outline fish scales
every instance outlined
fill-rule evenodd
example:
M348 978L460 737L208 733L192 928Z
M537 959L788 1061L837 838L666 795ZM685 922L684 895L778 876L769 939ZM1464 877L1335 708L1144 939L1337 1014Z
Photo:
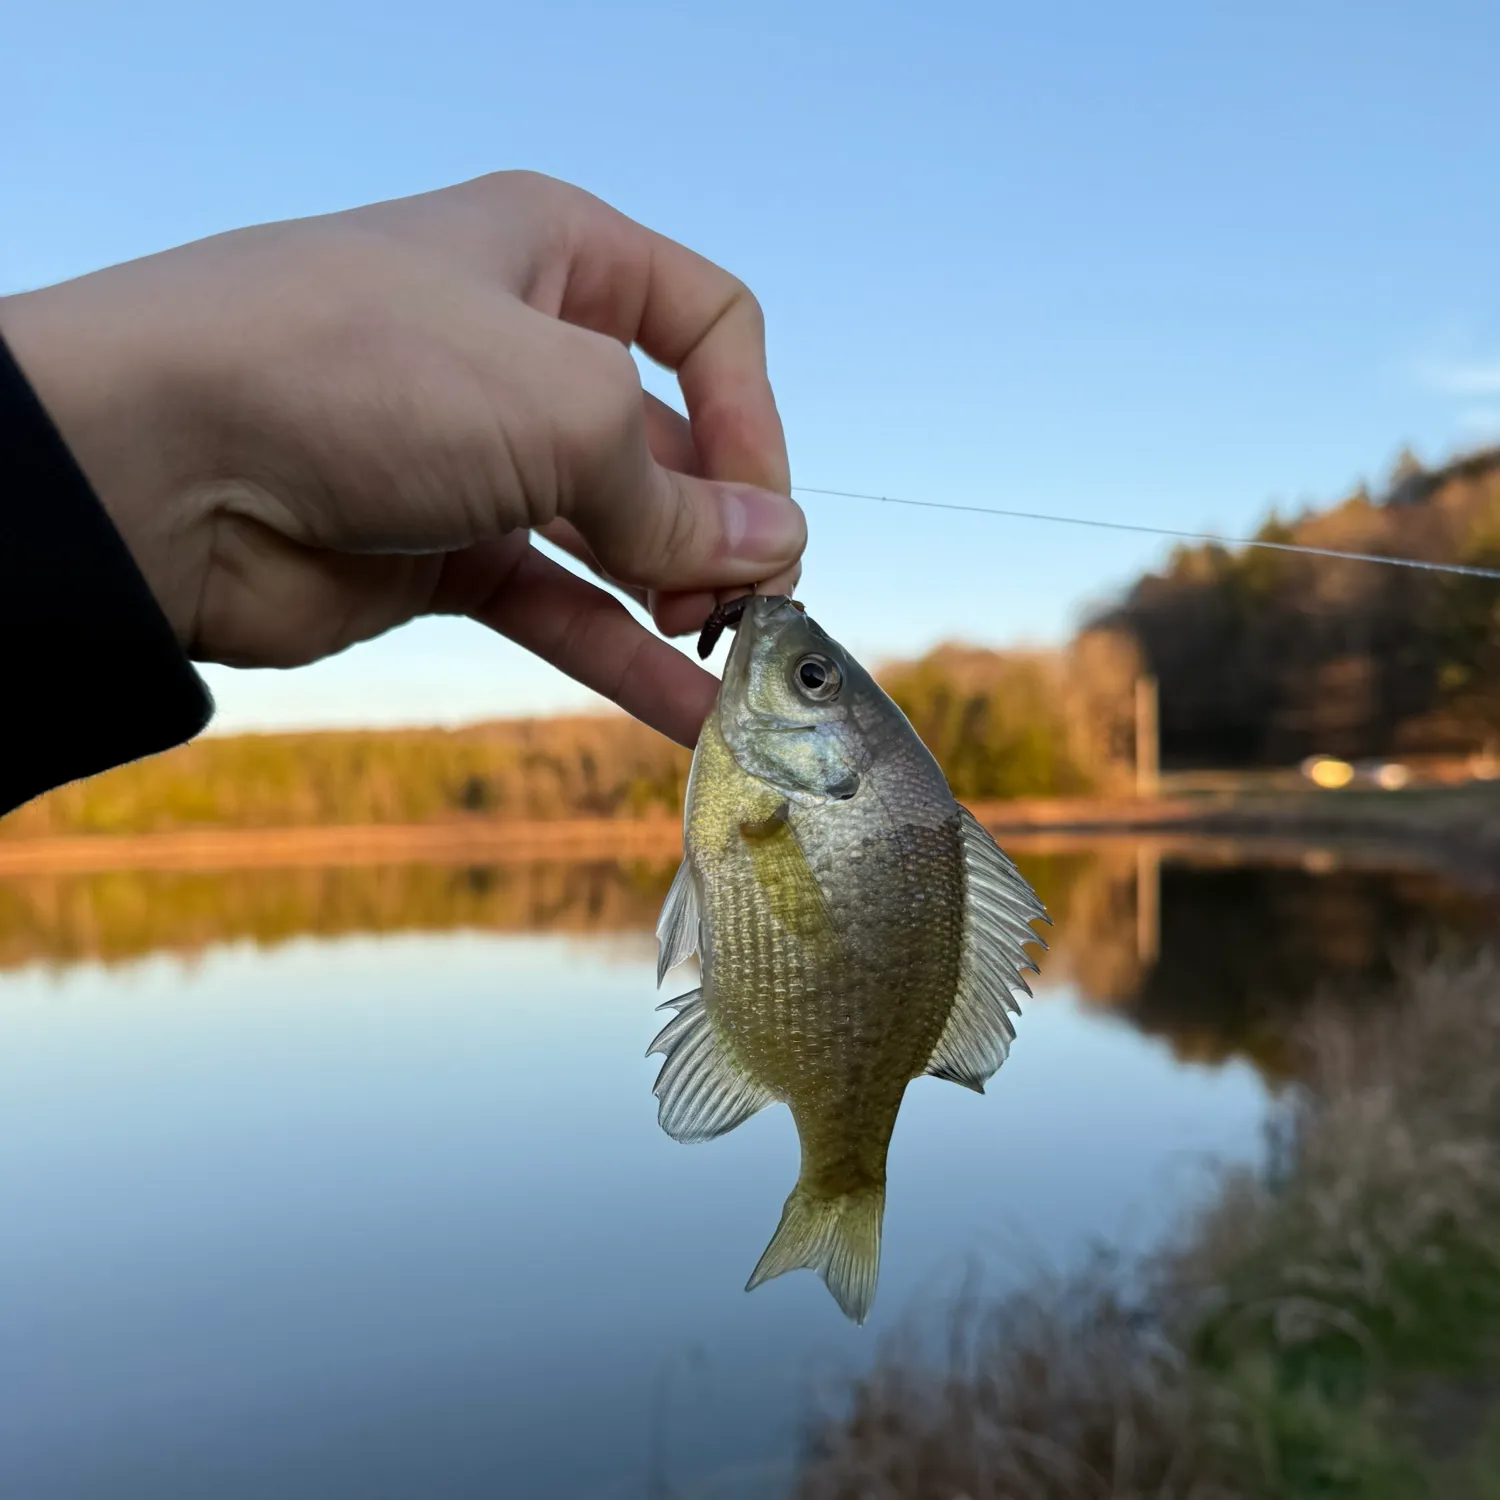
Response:
M715 766L715 796L693 799L691 839L720 856L705 859L701 899L706 935L702 990L709 1016L731 1030L739 1060L791 1107L812 1170L829 1155L842 1162L862 1155L871 1181L882 1181L885 1151L905 1085L922 1072L947 1016L925 999L952 993L958 971L957 931L942 911L956 911L962 896L962 850L956 817L947 827L910 829L900 838L880 802L858 821L821 819L815 809L795 821L810 873L825 891L836 944L820 923L796 925L783 917L785 890L763 875L763 843L742 837L743 812L756 806L757 790L737 769L715 730L704 742L707 761ZM933 894L936 920L909 899L913 888Z
M876 1287L888 1146L907 1085L927 1071L979 1090L1007 1055L1021 967L1035 967L1021 946L1044 911L1022 876L950 794L940 770L899 710L859 666L788 598L755 598L744 611L716 705L702 731L690 774L684 828L685 858L659 923L661 975L695 950L700 957L700 989L669 1004L679 1011L651 1047L667 1056L657 1083L662 1126L680 1140L711 1139L773 1101L788 1105L801 1140L802 1172L750 1286L803 1265L818 1270L848 1316L863 1322Z

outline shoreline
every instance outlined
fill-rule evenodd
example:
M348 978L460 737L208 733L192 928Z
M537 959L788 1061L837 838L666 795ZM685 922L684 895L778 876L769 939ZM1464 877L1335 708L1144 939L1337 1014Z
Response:
M640 859L669 861L681 856L681 825L675 817L262 828L209 828L140 834L0 839L0 877L32 874L97 873L126 870L200 870L400 863L500 863ZM1493 874L1500 871L1500 797L1457 790L1451 792L1372 795L1310 792L1131 799L1035 799L973 806L976 818L1011 845L1038 853L1065 852L1112 837L1150 838L1167 845L1224 841L1293 847L1322 842L1372 844Z

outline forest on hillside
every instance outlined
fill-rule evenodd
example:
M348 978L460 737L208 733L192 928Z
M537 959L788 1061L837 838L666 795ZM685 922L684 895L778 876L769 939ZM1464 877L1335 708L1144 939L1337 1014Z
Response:
M1287 765L1313 752L1355 757L1426 753L1473 753L1500 739L1500 584L1491 579L1269 551L1205 546L1177 548L1164 571L1147 575L1091 622L1089 629L1120 632L1135 644L1160 687L1162 753L1165 763L1186 766ZM1257 534L1260 540L1431 561L1500 568L1500 449L1489 449L1429 471L1407 454L1380 499L1361 489L1336 506L1286 520L1273 515Z
M0 820L0 838L146 833L191 829L419 824L470 819L543 821L570 818L677 816L691 759L689 753L621 713L603 713L551 719L499 721L462 728L214 736L60 789ZM943 648L923 660L884 672L886 684L943 764L958 795L975 800L1093 790L1112 775L1089 728L1100 719L1098 706L1082 701L1065 653L1012 654Z

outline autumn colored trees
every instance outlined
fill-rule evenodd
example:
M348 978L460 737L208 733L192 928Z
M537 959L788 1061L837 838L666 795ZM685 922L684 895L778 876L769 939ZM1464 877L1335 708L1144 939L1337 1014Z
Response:
M1060 650L999 652L949 644L878 674L939 760L959 798L979 802L1016 797L1128 793L1134 782L1134 683L1145 672L1158 679L1162 761L1180 767L1286 766L1316 752L1352 758L1418 752L1467 755L1500 744L1500 581L1255 549L1177 548L1162 572L1146 575ZM689 754L621 715L489 723L462 729L214 737L54 793L0 821L0 837L137 832L193 827L250 827L676 815L685 786ZM1362 490L1329 510L1267 521L1259 537L1336 550L1500 567L1500 455L1497 448L1430 471L1407 458L1379 501Z

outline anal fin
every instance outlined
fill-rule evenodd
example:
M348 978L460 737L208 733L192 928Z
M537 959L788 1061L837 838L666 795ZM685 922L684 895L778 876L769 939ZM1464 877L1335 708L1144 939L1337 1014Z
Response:
M663 1054L665 1059L652 1093L659 1099L659 1123L665 1132L680 1143L702 1142L726 1133L774 1100L775 1096L741 1069L715 1031L699 989L666 1003L679 1012L655 1038L646 1055Z

